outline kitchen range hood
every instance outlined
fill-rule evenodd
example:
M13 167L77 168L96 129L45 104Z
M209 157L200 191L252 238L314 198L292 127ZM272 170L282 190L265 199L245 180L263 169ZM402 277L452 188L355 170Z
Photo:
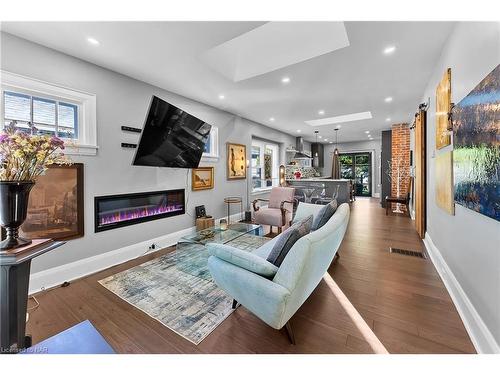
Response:
M304 153L304 142L303 137L297 137L296 140L296 152L294 155L293 159L311 159L311 157Z

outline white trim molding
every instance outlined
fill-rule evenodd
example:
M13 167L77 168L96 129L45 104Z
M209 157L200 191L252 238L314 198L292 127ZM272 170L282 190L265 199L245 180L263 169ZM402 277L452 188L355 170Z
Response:
M146 255L176 244L180 238L195 232L195 227L190 227L185 229L121 248L70 263L34 273L30 275L29 292L30 295L47 289L61 285L65 280L69 282L95 273L130 260ZM230 216L230 222L240 221L242 213L240 212ZM155 250L148 250L151 244L155 244ZM218 218L215 222L219 222Z
M72 140L69 143L65 153L71 155L80 155L89 156L97 154L97 134L96 95L79 90L65 87L40 80L1 70L0 73L2 93L4 89L22 92L56 99L60 99L71 102L78 106L78 139Z
M494 337L480 316L456 278L444 259L428 233L426 233L423 241L433 264L444 283L447 290L451 297L469 335L475 348L478 353L500 353L500 346L496 341Z

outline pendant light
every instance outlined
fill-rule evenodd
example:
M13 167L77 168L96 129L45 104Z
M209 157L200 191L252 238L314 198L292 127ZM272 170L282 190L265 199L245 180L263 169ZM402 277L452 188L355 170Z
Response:
M316 151L313 158L313 163L315 167L319 165L318 145L318 133L320 132L316 130L315 132L316 138Z
M335 130L335 145L334 154L338 155L339 154L338 145L338 131L339 129L337 128L333 130Z

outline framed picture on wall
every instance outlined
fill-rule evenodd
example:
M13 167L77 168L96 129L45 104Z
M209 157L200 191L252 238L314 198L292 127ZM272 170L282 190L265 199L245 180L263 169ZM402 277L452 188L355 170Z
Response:
M227 143L227 180L246 179L246 146L242 144Z
M441 80L436 89L436 136L435 140L437 149L443 148L451 144L451 133L450 135L451 128L449 118L451 110L451 70L449 67L445 72Z
M71 165L51 165L44 175L39 176L30 194L27 218L21 229L21 237L32 239L41 238L49 238L57 240L66 240L84 237L83 163L76 163Z
M192 168L192 190L194 191L212 189L214 188L214 167L201 167L197 168Z

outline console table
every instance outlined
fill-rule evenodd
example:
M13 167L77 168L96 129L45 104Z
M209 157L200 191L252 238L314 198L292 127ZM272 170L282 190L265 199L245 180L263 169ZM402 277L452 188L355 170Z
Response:
M31 338L25 335L27 306L29 283L31 260L36 257L65 244L63 241L55 241L47 239L33 240L32 244L11 250L0 252L0 353L16 353L25 348L31 346Z

